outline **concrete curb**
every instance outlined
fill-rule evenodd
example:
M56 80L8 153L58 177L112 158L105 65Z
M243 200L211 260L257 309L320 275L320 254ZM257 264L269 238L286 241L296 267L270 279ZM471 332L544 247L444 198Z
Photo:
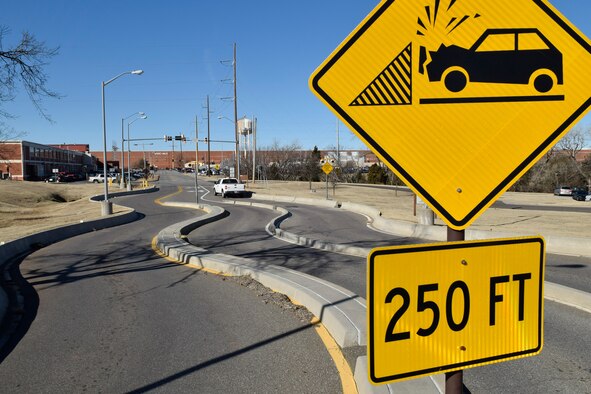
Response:
M216 254L188 243L184 239L190 231L214 220L221 218L223 209L219 207L189 203L162 203L169 206L203 209L208 213L204 216L179 223L161 230L157 237L157 247L161 252L178 261L200 268L205 268L231 275L250 275L253 279L303 305L321 320L323 324L341 348L367 345L366 304L365 299L339 286L315 277L289 269L272 265L261 265L252 260L221 254ZM442 375L431 376L393 384L374 386L369 383L367 371L367 356L358 357L354 370L354 376L359 393L365 394L384 393L442 393L441 385ZM264 204L237 201L229 204L251 206L279 211L280 215L269 223L266 228L269 233L282 232L278 227L281 221L290 215L285 208Z
M421 238L436 241L445 241L447 237L447 231L445 227L424 225L401 222L382 218L379 210L354 203L338 203L334 206L368 217L370 225L377 229L400 236ZM430 392L435 384L436 392L444 393L444 375L434 375L429 377L380 386L372 386L367 377L367 356L358 357L355 369L355 380L360 393L403 393ZM371 249L364 248L352 248L348 245L330 244L325 242L311 239L279 229L280 223L288 216L284 214L275 219L269 226L274 230L272 234L291 242L310 247L362 257L366 257ZM544 298L586 311L591 313L591 294L585 292L549 282L544 282ZM562 254L579 254L583 256L591 256L591 245L586 240L555 236L545 236L547 252ZM466 240L472 240L515 237L521 235L508 232L497 232L478 230L466 230ZM301 199L291 198L289 202L305 204ZM308 204L316 205L314 199L305 199ZM266 200L269 196L258 195L256 199Z
M289 242L294 242L305 246L361 257L367 257L371 249L367 248L351 247L347 245L333 244L325 247L326 242L307 238L303 236L287 232L279 228L280 223L288 216L284 214L275 219L272 226L272 234L284 239ZM591 313L591 294L586 292L550 282L545 281L544 296L547 299L577 308ZM393 227L397 227L410 236L440 241L446 241L446 234L438 234L446 229L435 226L414 225L387 220L393 223ZM488 232L480 230L467 230L466 238L472 240L515 237L515 233ZM362 209L360 213L355 211L360 205L342 204L341 208L370 217L371 209ZM572 255L572 243L568 243L569 237L551 237L552 241L556 244L564 239L565 243L562 248L569 249ZM385 220L378 216L373 216L373 224ZM284 209L279 207L271 207L277 210ZM373 214L379 215L379 211L375 210ZM580 243L576 240L575 244ZM260 206L265 204L256 204ZM270 209L271 205L266 207Z
M571 288L558 284L546 281L544 284L544 298L570 306L591 313L591 294L586 292Z
M340 347L363 346L366 342L365 316L366 312L365 300L357 295L341 287L310 275L274 265L262 265L253 260L222 254L216 254L190 244L183 239L191 230L221 217L224 210L218 207L202 205L200 209L204 209L208 213L201 217L178 223L161 230L157 237L157 247L166 255L178 261L200 268L205 268L231 275L248 275L264 285L287 296L306 307L316 316L320 318ZM196 203L162 203L166 205L199 208Z
M129 191L109 192L109 198L123 197L125 196L141 194L156 192L160 189L156 186L152 186L144 189L140 189ZM99 202L104 200L104 194L101 194L90 197L90 201Z
M383 218L380 211L374 208L355 203L330 201L307 198L287 197L253 194L252 198L258 200L287 202L304 204L339 208L367 216L371 226L376 229L397 236L419 238L435 241L446 241L447 237L446 227L434 225L425 225ZM513 237L528 235L542 235L546 242L546 249L548 253L568 255L579 255L583 257L591 257L591 242L584 238L566 237L548 234L528 234L509 232L490 231L467 229L466 234L466 240L476 240Z

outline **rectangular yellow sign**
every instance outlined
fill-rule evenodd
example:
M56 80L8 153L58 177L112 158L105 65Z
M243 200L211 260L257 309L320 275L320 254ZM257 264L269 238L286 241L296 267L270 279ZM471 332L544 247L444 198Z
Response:
M543 291L545 256L545 243L541 237L519 238L446 243L379 248L372 250L368 257L368 334L369 380L375 384L467 368L539 354L543 343Z

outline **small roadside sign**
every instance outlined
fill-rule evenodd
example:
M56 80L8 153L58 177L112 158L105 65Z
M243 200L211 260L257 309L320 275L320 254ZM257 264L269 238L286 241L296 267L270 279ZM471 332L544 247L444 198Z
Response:
M310 88L350 129L451 227L457 230L465 229L536 162L587 113L591 105L591 42L546 0L473 0L469 1L409 0L382 0L376 7L310 77Z
M328 175L332 172L334 168L329 162L325 162L321 167L323 171L326 175Z
M368 336L369 379L374 384L457 370L535 355L541 351L543 344L543 292L545 257L545 243L541 237L517 238L379 248L372 250L368 257Z

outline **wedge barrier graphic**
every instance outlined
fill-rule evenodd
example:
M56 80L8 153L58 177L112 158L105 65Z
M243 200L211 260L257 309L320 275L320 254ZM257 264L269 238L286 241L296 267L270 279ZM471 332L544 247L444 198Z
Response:
M410 44L400 53L394 59L353 101L349 106L375 106L398 105L412 105L412 44Z

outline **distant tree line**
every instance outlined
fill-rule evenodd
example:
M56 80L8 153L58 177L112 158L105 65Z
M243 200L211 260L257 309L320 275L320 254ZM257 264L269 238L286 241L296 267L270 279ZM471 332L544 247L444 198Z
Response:
M540 192L551 193L557 186L566 185L573 187L587 187L591 185L591 154L582 161L578 157L585 146L586 137L591 137L591 130L584 130L579 127L575 127L514 184L510 190L524 192ZM295 143L284 145L274 142L271 146L262 148L257 157L258 174L269 180L298 181L316 182L326 180L320 164L321 154L316 145L312 150L306 151L299 144ZM382 163L373 164L369 169L360 167L354 162L338 162L335 157L336 167L329 177L331 183L363 183L393 185L403 185L402 181ZM246 160L242 162L252 175L252 161Z
M574 187L589 187L591 183L591 154L582 160L577 160L577 158L585 146L586 136L591 135L591 130L584 130L579 127L575 127L564 137L522 177L515 183L511 190L515 191L530 192L551 192L557 187L563 185Z

